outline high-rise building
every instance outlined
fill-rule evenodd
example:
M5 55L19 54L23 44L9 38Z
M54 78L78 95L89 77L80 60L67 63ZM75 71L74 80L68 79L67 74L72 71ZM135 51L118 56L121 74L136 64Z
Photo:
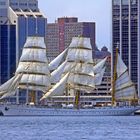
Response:
M40 11L38 7L38 0L0 0L0 84L2 84L5 82L13 76L21 54L22 50L22 48L26 40L27 36L40 36L45 38L46 36L46 32L47 20L43 14ZM25 94L19 93L19 100L24 103L26 100ZM15 97L11 97L7 99L10 101L15 102L16 98Z
M16 54L15 56L16 52L16 26L14 25L0 25L0 82L2 83L6 82L9 77L12 77L14 72L15 72L16 64Z
M93 53L94 55L95 47L95 22L78 22L78 18L74 17L65 17L63 18L58 18L56 22L54 23L48 23L47 26L47 37L46 35L47 41L47 47L48 57L51 61L53 59L61 52L67 47L68 47L72 39L72 37L82 36L85 37L89 37L91 40L91 44L93 48Z
M140 94L140 27L140 2L139 0L112 0L112 47L113 45L112 52L112 59L113 57L112 66L113 66L115 55L115 50L117 46L119 47L119 51L122 58L125 63L128 67L129 71L129 74L132 80L136 85L138 92L139 96Z
M0 84L1 84L8 80L13 74L18 63L19 58L21 54L23 45L24 45L27 36L37 36L46 37L46 27L47 21L45 17L40 11L38 7L38 0L0 0Z

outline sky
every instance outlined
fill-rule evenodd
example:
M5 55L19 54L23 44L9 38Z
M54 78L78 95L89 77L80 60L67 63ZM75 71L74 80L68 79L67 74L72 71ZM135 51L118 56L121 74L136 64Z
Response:
M78 20L81 22L96 22L96 43L98 47L98 48L102 48L104 45L108 47L110 51L111 43L111 0L38 0L39 2L39 7L41 11L45 14L48 20L48 23L54 23L57 18L62 17L78 17Z

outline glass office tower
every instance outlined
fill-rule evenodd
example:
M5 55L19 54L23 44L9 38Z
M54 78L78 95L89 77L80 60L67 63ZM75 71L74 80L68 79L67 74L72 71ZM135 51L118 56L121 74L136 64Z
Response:
M117 46L119 47L119 51L122 58L125 63L128 67L129 71L129 74L132 80L136 85L139 96L140 94L140 55L139 51L140 47L140 39L139 35L140 31L139 27L140 21L140 16L139 18L140 10L140 1L138 0L112 0L112 60L112 66L113 66L115 55L115 50ZM113 74L113 70L112 68L112 72Z
M22 48L26 40L27 35L28 36L40 36L45 38L46 34L47 19L45 17L40 11L38 7L38 1L36 0L0 0L0 50L1 54L0 69L1 67L0 74L0 84L4 83L6 81L12 76L13 76L13 73L15 70L22 51Z
M2 83L6 82L9 77L12 77L14 72L15 72L16 64L16 46L15 48L16 44L16 30L15 25L0 25L0 79L1 83Z
M17 66L22 50L22 48L26 40L27 36L40 36L45 38L46 36L46 32L47 20L43 14L40 11L38 7L38 0L0 0L0 85L2 84L13 76ZM21 93L19 98L23 101L25 101L25 97L23 97ZM9 99L15 102L15 97Z

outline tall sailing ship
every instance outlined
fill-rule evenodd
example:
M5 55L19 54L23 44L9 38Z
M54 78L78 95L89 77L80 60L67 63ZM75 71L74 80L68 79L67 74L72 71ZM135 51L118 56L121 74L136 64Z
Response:
M81 91L91 93L96 87L96 86L101 84L103 75L105 71L105 67L104 66L107 58L104 59L96 65L94 66L92 54L92 48L90 44L90 38L76 37L74 38L73 38L71 43L69 47L53 61L49 65L51 70L55 69L51 74L51 82L55 84L54 85L41 99L42 100L46 98L47 98L55 96L61 96L66 92L67 94L67 90L70 89L72 90L74 95L75 95L75 100L77 103L77 107L79 106L79 102L78 98L80 98L80 93Z
M95 107L83 109L80 104L80 95L81 91L86 92L92 92L96 87L96 86L101 84L102 78L105 70L105 66L106 58L94 66L92 55L92 48L90 44L90 39L81 37L74 37L69 47L63 52L53 61L48 65L46 54L46 49L45 44L43 38L39 37L28 37L23 49L19 64L16 71L15 76L8 81L0 87L0 93L1 99L8 97L20 92L20 90L26 90L26 104L24 105L16 104L18 105L7 105L9 104L0 105L0 109L5 116L59 116L57 115L64 116L101 116L130 115L140 108L135 106L121 106L122 100L128 103L136 99L136 93L134 84L130 80L126 66L121 59L121 58L117 53L116 65L115 78L113 82L112 106L102 107ZM60 96L64 94L69 89L73 89L75 97L75 102L71 108L54 108L56 107L49 108L45 106L37 106L37 93L40 92L44 93L40 101L46 100L48 98L55 96ZM118 101L119 106L115 106ZM53 71L51 74L49 70Z

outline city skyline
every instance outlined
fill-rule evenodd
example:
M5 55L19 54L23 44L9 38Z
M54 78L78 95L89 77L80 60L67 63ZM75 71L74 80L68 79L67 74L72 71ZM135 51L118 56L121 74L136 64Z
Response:
M96 1L90 0L86 3L86 7L84 2L83 4L81 1L82 0L70 0L72 1L59 0L58 2L53 0L49 0L43 1L45 0L39 0L39 6L40 10L44 13L48 20L48 23L54 23L57 18L60 17L66 17L64 16L71 17L78 17L80 23L81 22L96 22L96 43L99 48L103 47L104 45L107 46L111 51L111 0L104 0L106 1L100 0ZM79 7L78 5L79 3Z

